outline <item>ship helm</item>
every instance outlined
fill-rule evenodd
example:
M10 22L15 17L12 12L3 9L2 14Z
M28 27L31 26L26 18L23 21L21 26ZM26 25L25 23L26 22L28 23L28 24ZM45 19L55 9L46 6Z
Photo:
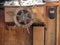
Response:
M26 28L31 26L33 24L34 20L34 14L33 14L31 9L25 8L19 8L21 9L17 9L15 12L14 19L15 24L20 27Z

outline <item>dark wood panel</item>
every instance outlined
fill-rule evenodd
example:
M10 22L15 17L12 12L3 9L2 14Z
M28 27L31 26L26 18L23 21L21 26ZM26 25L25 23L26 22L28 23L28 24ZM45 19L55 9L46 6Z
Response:
M28 35L27 29L24 29L16 27L14 30L9 30L11 29L7 30L4 30L4 35L3 33L4 37L4 39L3 37L4 41L4 45L31 45L31 38L29 33Z

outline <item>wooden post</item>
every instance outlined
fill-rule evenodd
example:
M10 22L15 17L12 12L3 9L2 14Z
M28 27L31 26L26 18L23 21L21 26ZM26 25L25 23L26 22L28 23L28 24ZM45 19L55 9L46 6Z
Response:
M59 29L60 25L60 19L59 21L60 17L59 14L60 16L60 6L58 6L57 9L57 19L56 24L57 22L57 26L56 30L57 28L56 35L56 45L60 45L60 39L59 41L60 37L59 39L60 35L59 32L60 34L60 27Z

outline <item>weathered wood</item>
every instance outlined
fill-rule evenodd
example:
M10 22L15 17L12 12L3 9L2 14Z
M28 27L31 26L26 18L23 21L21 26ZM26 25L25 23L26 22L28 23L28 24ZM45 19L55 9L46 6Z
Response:
M6 30L5 26L4 28L4 24L0 23L1 24L0 27L0 45L32 45L32 38L31 34L30 34L28 34L27 29L23 29L18 27L14 28L13 27L11 31L11 27L9 27L9 30ZM30 33L31 33L32 29L31 28Z

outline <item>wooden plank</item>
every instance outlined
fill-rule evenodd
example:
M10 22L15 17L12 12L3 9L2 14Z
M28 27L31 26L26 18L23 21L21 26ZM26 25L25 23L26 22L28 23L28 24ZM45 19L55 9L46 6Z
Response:
M58 6L56 5L60 6L60 2L48 2L44 5L47 6Z
M58 43L59 37L58 39L59 35L59 10L60 10L58 5L57 10L57 16L56 20L57 18L56 22L57 26L56 27L56 45L60 45Z
M47 15L47 24L46 29L47 27L46 34L46 41L45 45L55 45L55 37L56 25L56 18L54 19L50 19L48 16L48 14ZM48 10L47 12L48 13Z
M44 45L44 27L36 26L34 26L33 29L33 45Z
M55 45L55 22L54 24L55 20L50 20L48 24L47 30L46 33L46 45Z
M4 32L4 25L3 27L4 24L0 22L0 45L4 45L4 38L3 40L4 36L4 34L3 36Z
M57 36L56 39L57 37L56 44L56 45L60 45L60 7L59 5L57 9L58 13L57 11L58 15L57 13Z
M44 22L45 24L45 13L44 15L45 11L45 6L37 6L33 8L32 9L33 13L37 23L39 21L40 22Z

